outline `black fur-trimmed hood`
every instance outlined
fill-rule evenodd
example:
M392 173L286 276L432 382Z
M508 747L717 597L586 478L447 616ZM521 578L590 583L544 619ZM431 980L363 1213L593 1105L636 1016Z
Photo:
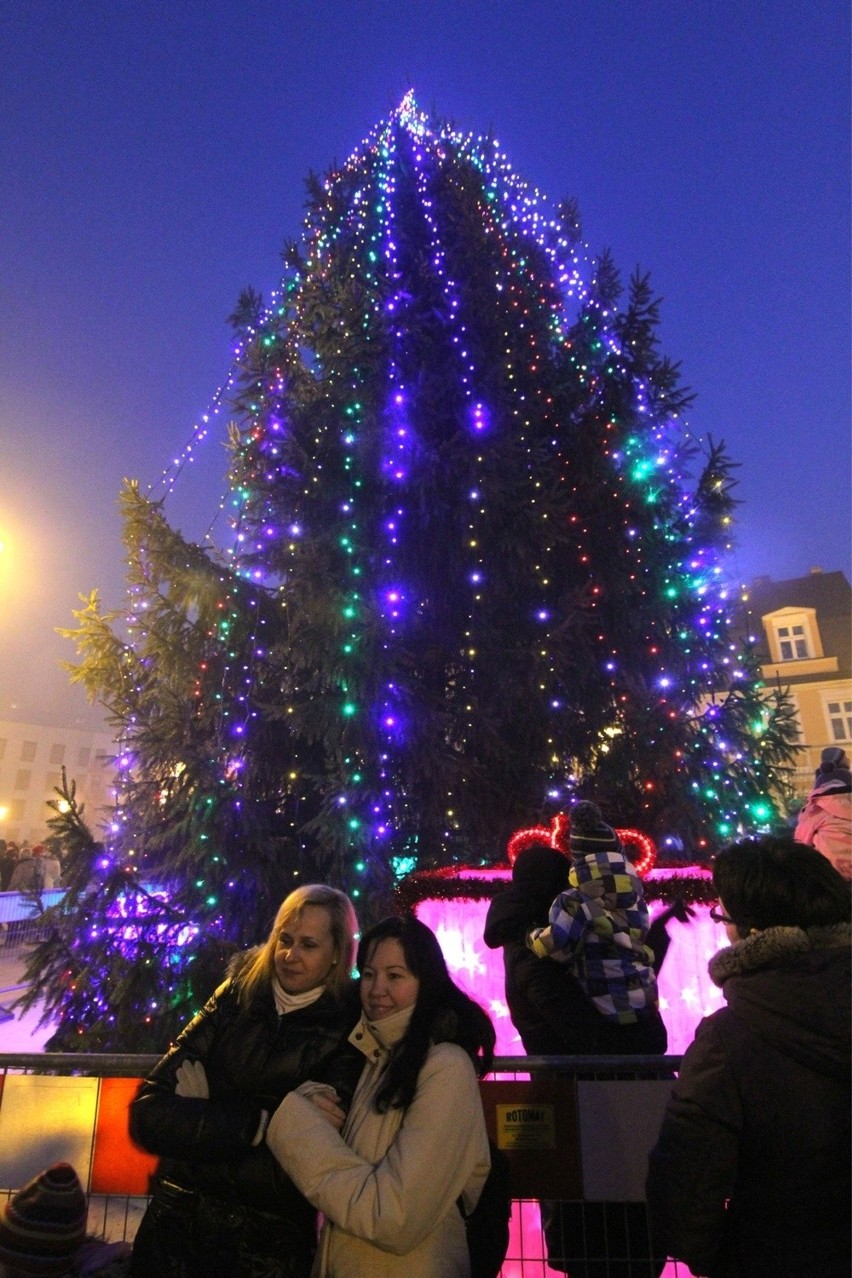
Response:
M852 927L848 923L805 929L795 927L772 927L756 933L721 950L710 960L708 968L711 979L721 988L731 976L742 975L770 966L774 966L797 955L813 954L821 951L842 948L849 949L852 944Z
M852 928L847 924L805 930L793 927L775 927L759 932L717 953L708 965L712 980L723 989L728 1007L716 1014L724 1019L729 1014L772 1049L818 1073L837 1079L848 1079L850 1071L850 947Z

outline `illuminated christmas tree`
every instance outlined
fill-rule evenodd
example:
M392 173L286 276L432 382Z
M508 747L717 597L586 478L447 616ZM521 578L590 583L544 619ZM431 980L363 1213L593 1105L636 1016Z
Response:
M165 892L134 924L156 954L157 937L191 925L194 949L259 939L280 897L299 879L322 877L352 892L364 920L387 909L394 879L414 867L501 861L513 830L549 819L576 795L593 795L614 823L648 831L666 852L699 858L736 831L771 822L796 733L786 697L761 687L753 657L728 634L734 599L725 585L724 558L731 536L733 468L722 447L690 438L682 417L690 398L657 343L658 308L645 277L635 276L624 294L610 258L587 259L572 203L555 208L514 174L494 140L466 137L421 115L410 95L340 169L312 182L303 240L286 251L282 286L269 304L249 291L232 317L239 337L234 370L220 401L230 410L233 544L219 557L186 544L134 488L125 494L132 609L128 620L101 616L95 599L80 616L78 680L108 706L127 752L120 806L103 850L90 845L85 873L116 874L115 891L103 894L103 926L128 885L153 879ZM191 971L176 957L145 1000L183 1015L195 996ZM99 1044L126 1045L126 1028L104 1027Z

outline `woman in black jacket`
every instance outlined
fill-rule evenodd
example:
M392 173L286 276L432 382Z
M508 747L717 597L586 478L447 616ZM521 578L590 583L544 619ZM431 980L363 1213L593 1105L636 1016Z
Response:
M135 1239L131 1273L138 1278L308 1278L316 1245L316 1213L283 1173L263 1141L269 1117L288 1091L311 1078L334 1086L344 1106L349 1102L363 1062L346 1040L357 1014L350 983L357 919L346 895L325 885L309 885L293 891L282 904L266 942L236 959L228 976L143 1083L130 1108L130 1135L145 1149L160 1156L153 1197Z

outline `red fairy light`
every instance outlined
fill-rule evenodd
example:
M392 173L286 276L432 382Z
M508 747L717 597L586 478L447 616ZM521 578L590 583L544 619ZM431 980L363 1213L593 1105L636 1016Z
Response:
M534 827L517 831L511 838L507 846L508 864L513 865L518 854L524 849L535 844L541 844L556 846L553 842L554 831L550 828Z
M508 862L512 866L520 850L535 844L546 844L569 856L570 814L559 812L552 820L550 827L533 827L517 831L508 842L507 849ZM647 835L634 829L617 828L616 832L638 874L643 877L653 868L657 858L657 850L654 841Z
M553 818L552 827L552 845L561 851L567 854L569 850L569 842L570 816L565 813L559 813Z
M644 877L653 867L657 858L657 851L655 843L650 837L634 829L616 829L616 833L628 851L628 856L639 875ZM631 846L638 850L638 855L630 855Z

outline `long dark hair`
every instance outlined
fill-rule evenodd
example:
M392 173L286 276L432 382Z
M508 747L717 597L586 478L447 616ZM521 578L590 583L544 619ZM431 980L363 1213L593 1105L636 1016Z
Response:
M769 835L735 842L720 851L714 859L713 878L715 889L742 937L747 936L752 928L760 930L776 926L792 926L804 929L850 922L850 887L825 856L812 847L798 843L790 838Z
M367 931L361 939L356 960L359 972L368 964L377 945L386 938L399 941L407 966L420 982L417 999L406 1033L395 1049L375 1101L377 1112L385 1112L391 1108L407 1108L416 1093L418 1077L432 1043L452 1041L462 1047L470 1057L479 1078L487 1073L492 1066L496 1036L488 1014L453 982L437 939L431 929L412 915L386 917Z

